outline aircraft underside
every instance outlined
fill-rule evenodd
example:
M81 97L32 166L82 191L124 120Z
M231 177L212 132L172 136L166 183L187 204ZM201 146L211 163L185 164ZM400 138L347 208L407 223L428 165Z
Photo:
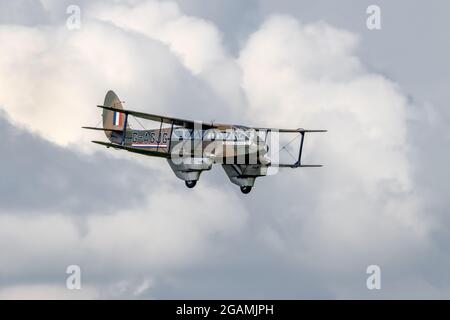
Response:
M251 164L222 164L222 167L232 183L238 185L240 188L242 193L246 194L250 192L254 184L257 177L265 176L267 173L268 166L259 164L249 165ZM189 188L194 188L202 172L210 170L213 164L210 158L192 158L189 164L183 163L176 164L170 159L167 160L173 171L178 178L185 181L186 186Z

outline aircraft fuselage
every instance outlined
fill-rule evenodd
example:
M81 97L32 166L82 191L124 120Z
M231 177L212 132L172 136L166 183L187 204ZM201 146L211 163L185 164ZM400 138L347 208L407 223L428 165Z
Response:
M210 158L215 163L261 164L265 162L268 163L268 159L264 156L267 152L268 148L266 143L258 136L254 130L247 130L240 128L228 128L223 130L213 129L188 129L180 127L168 128L146 130L141 130L127 129L124 136L118 133L113 133L113 139L118 143L123 143L127 146L151 150L165 153L170 152L173 157Z

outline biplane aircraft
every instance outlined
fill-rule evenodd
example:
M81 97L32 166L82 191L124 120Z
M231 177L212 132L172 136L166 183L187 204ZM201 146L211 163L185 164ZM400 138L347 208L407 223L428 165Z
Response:
M307 167L321 167L321 165L305 165L301 163L304 137L306 133L315 132L327 132L323 130L258 128L235 125L216 124L169 117L124 109L118 97L113 91L109 91L106 95L103 105L97 106L103 109L103 127L82 127L86 129L103 130L110 142L96 141L91 142L110 148L118 149L153 157L165 158L177 177L184 181L188 188L194 187L203 171L210 170L213 164L221 164L231 182L239 186L242 192L246 194L250 192L254 184L256 178L266 176L270 167L292 168ZM270 132L298 134L300 138L298 155L295 162L282 164L273 162L269 156L269 147L267 141L267 137ZM129 124L129 116L159 122L159 129L141 130L132 129Z

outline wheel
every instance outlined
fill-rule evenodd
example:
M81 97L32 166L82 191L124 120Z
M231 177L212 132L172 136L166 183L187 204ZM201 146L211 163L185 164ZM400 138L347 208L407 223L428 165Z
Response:
M192 188L195 187L196 183L196 181L185 181L185 183L188 188Z
M241 186L240 188L242 193L245 194L247 194L251 191L252 187L250 186Z

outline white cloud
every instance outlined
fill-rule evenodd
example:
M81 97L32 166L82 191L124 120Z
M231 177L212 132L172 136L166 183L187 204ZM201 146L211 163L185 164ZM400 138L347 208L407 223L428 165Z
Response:
M208 21L195 17L185 15L180 10L177 3L170 1L159 2L155 1L144 1L133 6L121 5L99 4L90 11L91 16L102 21L106 21L126 30L132 30L152 39L160 41L168 46L173 53L179 58L181 63L195 75L207 82L207 86L213 89L217 93L227 110L242 113L245 101L244 97L239 85L241 75L240 70L234 58L229 55L222 43L222 35L215 25Z
M236 196L217 192L210 188L199 186L198 192L189 196L172 194L169 186L159 185L157 189L152 191L147 199L142 199L142 203L132 208L118 208L116 213L97 213L86 217L81 231L73 217L61 214L12 215L5 212L0 214L0 251L9 253L0 257L0 274L14 276L29 272L42 275L57 274L68 265L75 264L81 266L92 274L112 273L118 275L136 272L161 272L166 270L183 268L188 265L197 264L207 258L205 254L213 250L215 245L220 246L220 242L212 241L210 237L232 237L238 234L246 222L246 213L236 200Z
M331 272L347 273L371 257L377 261L396 264L409 255L415 255L411 246L422 247L429 245L428 235L433 221L423 214L423 200L415 191L411 161L408 156L410 146L407 139L407 113L411 106L396 84L380 75L374 74L365 69L354 53L358 43L357 36L323 23L302 25L289 16L273 16L265 22L259 30L252 34L241 52L239 61L243 74L243 86L248 97L250 113L256 116L260 122L270 126L303 127L314 129L328 129L329 133L322 137L307 136L307 147L310 151L309 157L325 161L325 168L311 173L285 173L295 175L296 183L289 179L286 189L295 190L313 189L315 200L312 206L296 214L305 217L299 222L295 235L290 225L284 225L277 236L272 235L270 239L277 239L277 247L284 243L284 251L290 253L299 263Z
M153 39L157 39L168 45L180 58L184 65L196 74L200 73L226 57L222 46L220 33L212 23L199 18L187 16L180 12L178 5L174 2L145 1L134 5L121 5L99 4L90 11L91 15L100 20L110 22L122 28L135 31L143 34Z
M219 31L209 22L182 14L175 3L169 2L146 1L139 5L97 4L83 6L83 18L80 30L69 30L62 24L32 27L4 25L0 26L0 40L8 45L8 50L0 59L0 85L10 88L0 93L0 102L14 120L39 133L47 139L62 145L74 143L85 145L90 139L79 127L85 124L95 124L100 118L100 112L94 105L102 103L105 92L112 87L128 103L127 107L156 113L173 114L207 121L225 116L230 120L233 113L241 113L244 101L239 85L240 71L235 61L228 56L223 48Z

